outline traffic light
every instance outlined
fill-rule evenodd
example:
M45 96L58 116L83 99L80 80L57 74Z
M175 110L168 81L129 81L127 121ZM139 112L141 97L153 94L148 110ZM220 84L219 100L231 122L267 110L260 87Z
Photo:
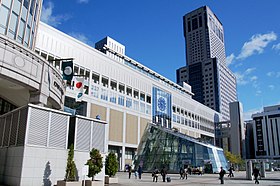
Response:
M84 77L76 77L75 85L75 89L77 93L76 98L76 102L78 102L82 101L82 99L84 92Z
M67 62L62 62L62 68L63 76L63 80L71 81L73 77L73 61L65 61Z

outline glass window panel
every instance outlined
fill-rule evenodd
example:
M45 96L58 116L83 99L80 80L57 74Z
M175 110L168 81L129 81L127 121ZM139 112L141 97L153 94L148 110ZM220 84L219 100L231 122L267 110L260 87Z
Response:
M126 98L126 107L128 108L132 108L132 99L130 98Z
M36 6L34 15L34 19L36 22L37 18L38 6L38 3L36 3Z
M21 19L20 26L19 25L18 39L19 42L22 43L24 34L25 21Z
M105 89L101 88L101 99L107 101L108 101L108 91Z
M144 103L140 103L140 112L145 113L145 104Z
M31 27L27 26L25 34L25 36L24 40L26 45L28 45L29 35L30 37L30 28Z
M17 0L14 1L13 10L14 12L19 15L20 10L21 2Z
M133 102L133 109L137 111L139 110L139 102L135 100Z
M9 28L9 32L8 36L12 38L16 37L15 36L16 29L18 20L18 15L17 15L13 12L11 16Z
M32 15L29 15L28 18L28 24L31 28L32 20Z
M21 12L22 16L21 18L25 21L26 21L27 14L27 10L24 6L22 9L22 14Z
M117 96L115 92L110 92L110 102L115 103L116 103L116 98Z
M30 14L33 15L33 13L35 2L37 0L32 0L30 10Z
M28 9L29 5L29 0L24 0L24 4L23 2L24 7Z
M3 3L6 7L10 8L11 6L11 0L2 0L2 5Z
M95 86L91 86L91 95L96 98L100 97L99 96L99 87Z
M9 8L8 10L5 6L2 6L0 12L0 23L1 33L3 33L4 35L5 31L5 30L7 26L7 21L9 12Z
M146 114L151 114L151 106L150 105L146 105Z
M124 96L119 95L118 100L118 104L124 106Z

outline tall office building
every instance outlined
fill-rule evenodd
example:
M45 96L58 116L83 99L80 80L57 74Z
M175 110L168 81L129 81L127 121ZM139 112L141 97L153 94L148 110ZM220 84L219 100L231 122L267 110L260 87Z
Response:
M222 24L214 13L206 5L187 14L183 17L184 25L184 34L186 45L186 58L187 62L185 67L179 68L177 71L177 83L181 85L185 82L191 85L194 99L221 113L223 120L230 120L229 111L229 103L237 100L236 89L236 78L226 65L226 60L224 38L224 32Z

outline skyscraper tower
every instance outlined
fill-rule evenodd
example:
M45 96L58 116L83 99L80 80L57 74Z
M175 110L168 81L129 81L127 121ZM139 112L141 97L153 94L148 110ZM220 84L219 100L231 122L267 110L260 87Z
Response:
M191 85L194 99L219 112L223 115L223 120L229 120L229 103L237 100L236 89L236 79L234 75L226 65L226 59L224 39L224 32L222 24L214 13L207 6L203 6L187 14L183 18L184 30L184 34L186 46L186 66L177 69L177 83L182 85L184 81Z

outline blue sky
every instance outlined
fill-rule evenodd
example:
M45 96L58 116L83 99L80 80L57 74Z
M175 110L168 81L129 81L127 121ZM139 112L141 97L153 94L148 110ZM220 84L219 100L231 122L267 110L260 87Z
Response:
M94 47L94 43L107 36L111 37L126 46L126 55L130 57L175 82L176 74L176 69L186 64L182 17L187 13L206 4L217 16L223 24L225 34L225 43L228 66L235 74L237 78L237 85L238 99L243 103L244 115L245 119L249 119L251 114L262 110L263 106L280 104L280 26L279 22L280 14L280 0L269 0L265 1L259 0L151 0L143 0L139 1L127 0L44 0L42 15L41 20L74 37Z

